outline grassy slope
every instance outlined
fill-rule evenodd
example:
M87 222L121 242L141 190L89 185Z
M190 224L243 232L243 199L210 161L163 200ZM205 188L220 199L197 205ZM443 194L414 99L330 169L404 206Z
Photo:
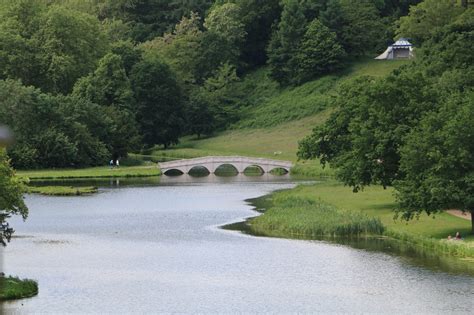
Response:
M158 149L151 154L163 158L171 157L176 158L189 158L210 155L240 155L262 157L296 161L296 154L299 140L310 133L314 127L324 122L329 115L331 110L325 102L336 93L336 89L342 82L361 75L371 75L377 77L383 77L407 61L381 61L369 60L354 64L349 70L338 76L329 76L304 84L300 87L280 89L276 83L269 80L266 69L261 69L249 75L236 86L246 98L241 102L246 105L241 111L246 113L240 121L234 124L233 128L208 139L183 138L178 146L167 150ZM299 172L314 176L334 174L329 168L322 169L317 161L306 161L303 170L299 167ZM275 156L274 152L282 152Z

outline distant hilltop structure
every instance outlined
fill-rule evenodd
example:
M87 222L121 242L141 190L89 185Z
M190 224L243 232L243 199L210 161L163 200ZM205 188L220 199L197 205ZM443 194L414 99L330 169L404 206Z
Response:
M381 60L405 59L409 59L414 57L413 52L413 45L405 38L399 38L395 43L390 46L381 54L374 59Z

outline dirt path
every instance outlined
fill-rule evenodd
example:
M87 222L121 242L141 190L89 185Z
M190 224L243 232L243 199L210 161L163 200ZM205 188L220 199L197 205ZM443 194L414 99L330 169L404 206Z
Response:
M457 217L458 217L471 221L471 214L468 212L463 212L459 210L446 210L446 212Z

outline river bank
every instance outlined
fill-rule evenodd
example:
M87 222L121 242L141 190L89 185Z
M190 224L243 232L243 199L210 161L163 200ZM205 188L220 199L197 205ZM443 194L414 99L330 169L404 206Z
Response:
M156 164L152 165L134 166L124 166L112 168L108 167L96 167L77 169L65 169L19 170L16 171L17 176L30 179L31 180L56 179L65 179L98 178L138 177L149 177L162 175Z
M362 237L378 235L392 238L438 254L446 255L474 261L474 237L470 234L470 221L443 212L432 216L422 215L417 219L408 222L394 219L394 210L396 205L391 189L383 189L379 187L368 187L363 192L355 193L349 188L334 180L311 185L299 186L291 190L272 193L259 201L257 207L265 209L264 213L258 217L252 218L247 221L249 230L258 235L274 236L288 238L299 238L316 239L321 237L346 236L358 236ZM459 231L463 237L463 241L448 241L446 236L454 234ZM382 231L376 221L370 221L369 219L379 220L383 227ZM288 202L294 204L289 207ZM340 215L345 212L345 216Z
M17 299L28 298L34 296L38 294L38 285L36 281L28 279L20 279L17 277L11 277L13 276L6 277L0 276L0 301L12 300Z

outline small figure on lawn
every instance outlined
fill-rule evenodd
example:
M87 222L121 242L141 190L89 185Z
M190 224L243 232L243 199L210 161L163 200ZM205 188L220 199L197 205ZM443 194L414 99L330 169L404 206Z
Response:
M462 238L459 232L456 232L456 234L455 239L458 240L462 240Z

